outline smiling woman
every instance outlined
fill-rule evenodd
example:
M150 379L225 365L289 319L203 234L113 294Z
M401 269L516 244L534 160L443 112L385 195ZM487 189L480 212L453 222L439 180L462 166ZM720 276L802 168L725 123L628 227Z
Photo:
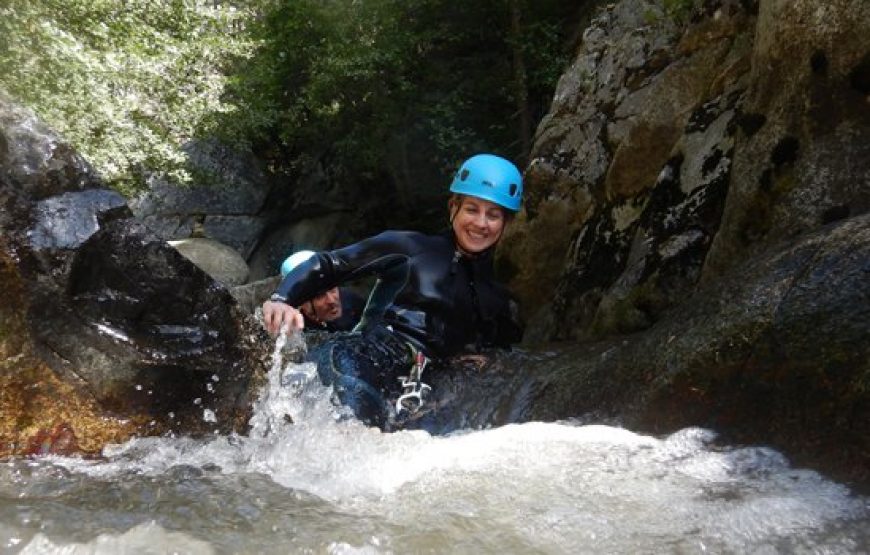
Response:
M387 429L400 427L424 405L428 386L421 382L422 372L430 362L443 368L450 358L479 352L488 348L505 348L521 339L522 329L516 320L508 292L493 279L493 252L511 215L519 209L522 195L522 175L511 162L492 154L479 154L467 160L456 173L449 190L454 194L448 204L451 228L437 236L405 231L388 231L335 251L318 253L291 270L263 309L266 326L274 333L284 326L301 329L304 320L297 307L311 297L336 286L371 274L379 277L355 333L335 337L313 352L322 382L333 385L340 400L365 422ZM415 396L415 403L408 407L401 402Z
M482 252L495 244L500 238L507 220L519 209L522 195L521 176L513 164L502 158L487 154L481 154L468 159L457 172L450 189L454 196L450 199L451 222L458 247L468 254Z
M495 244L500 238L505 226L506 217L503 208L491 202L473 197L456 196L450 200L452 225L458 247L465 253L471 254L485 250Z

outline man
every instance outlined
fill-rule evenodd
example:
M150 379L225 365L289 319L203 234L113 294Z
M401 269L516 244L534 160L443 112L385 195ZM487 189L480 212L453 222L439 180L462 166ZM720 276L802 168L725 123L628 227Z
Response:
M299 308L304 318L305 328L309 330L319 330L332 332L339 331L350 331L359 321L365 304L362 298L351 290L344 288L333 287L302 303ZM286 259L282 264L281 271L282 278L284 277L300 264L312 257L316 253L308 250L304 250L295 253Z

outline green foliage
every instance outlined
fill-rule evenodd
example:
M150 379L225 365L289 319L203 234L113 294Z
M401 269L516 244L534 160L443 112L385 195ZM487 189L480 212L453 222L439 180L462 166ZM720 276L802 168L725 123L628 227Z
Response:
M0 13L0 86L40 115L90 161L110 183L129 193L142 185L144 175L160 172L181 183L198 179L187 167L183 146L194 137L216 135L237 146L253 148L277 169L289 173L319 160L337 177L374 181L396 178L397 159L404 159L406 181L416 180L423 172L445 174L469 151L490 150L520 159L527 153L519 152L516 75L512 64L518 52L525 61L525 100L536 118L543 116L568 56L564 33L570 26L571 4L552 0L481 0L477 2L427 0L5 0ZM523 18L519 35L511 30L511 8L518 9Z
M231 82L226 100L237 108L233 118L217 117L211 123L212 130L247 141L270 155L277 165L290 172L314 160L328 160L331 172L349 177L381 176L399 150L410 147L417 159L441 172L452 170L459 158L474 150L490 150L518 156L515 118L516 105L512 57L516 48L526 57L528 95L538 118L546 111L555 84L567 60L563 45L563 2L520 2L528 18L520 37L510 37L509 1L497 0L463 3L440 0L336 0L332 1L298 0L268 4L252 31L261 44L254 58L240 66Z
M0 87L34 110L78 149L110 183L129 193L141 184L144 172L163 171L180 183L191 179L184 167L185 157L180 147L194 135L198 123L205 115L232 109L220 100L224 84L222 69L228 59L247 55L254 45L234 29L250 14L212 1L150 0L7 0L0 9L0 34L6 42L0 50Z

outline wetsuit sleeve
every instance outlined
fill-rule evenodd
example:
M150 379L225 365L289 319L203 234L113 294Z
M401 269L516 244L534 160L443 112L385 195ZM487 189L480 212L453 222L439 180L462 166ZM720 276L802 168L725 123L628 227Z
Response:
M319 294L341 284L367 276L374 275L379 277L396 274L397 268L407 267L410 261L400 232L386 232L376 236L337 250L320 252L295 268L282 281L270 299L298 306Z

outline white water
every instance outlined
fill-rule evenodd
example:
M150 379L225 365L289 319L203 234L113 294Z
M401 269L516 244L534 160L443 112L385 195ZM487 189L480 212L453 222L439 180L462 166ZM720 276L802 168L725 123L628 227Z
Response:
M107 463L60 458L0 465L0 553L424 553L867 553L870 501L810 471L793 469L779 453L765 448L712 449L712 432L689 428L665 438L654 438L611 427L531 422L434 438L423 432L384 433L364 427L333 406L310 365L282 365L277 355L269 387L256 408L250 437L216 437L209 441L180 438L143 438L106 450ZM292 386L280 387L282 373L291 377Z

